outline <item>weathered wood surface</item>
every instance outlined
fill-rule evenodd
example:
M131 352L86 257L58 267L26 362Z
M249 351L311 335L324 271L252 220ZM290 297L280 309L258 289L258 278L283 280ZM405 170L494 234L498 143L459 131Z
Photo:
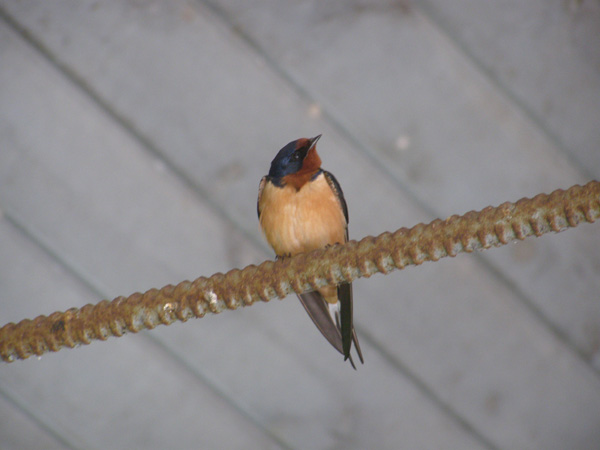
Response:
M350 207L351 238L429 220L599 178L600 73L597 63L599 8L595 2L497 2L505 13L463 0L418 2L361 1L303 2L1 1L0 6L0 318L1 324L258 262L271 256L259 233L255 210L256 188L277 149L294 138L324 133L319 146L324 165L340 180ZM597 448L600 441L600 301L600 234L596 225L585 225L573 231L356 282L355 316L367 364L355 372L327 345L294 298L172 326L0 367L0 448Z

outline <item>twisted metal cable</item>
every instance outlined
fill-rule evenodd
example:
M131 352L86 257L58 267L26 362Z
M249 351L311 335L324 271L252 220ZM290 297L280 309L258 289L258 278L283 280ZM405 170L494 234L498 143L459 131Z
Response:
M275 297L282 298L293 292L302 293L328 285L350 282L360 277L368 277L378 272L386 274L393 270L466 252L504 245L513 240L522 240L529 236L562 231L583 222L594 222L600 215L600 182L592 181L582 187L577 185L565 190L556 190L551 195L540 194L531 199L525 198L513 203L505 203L495 208L487 207L478 212L472 211L460 216L454 215L444 220L437 219L428 224L418 224L410 229L402 228L393 233L386 232L376 237L367 236L359 242L354 241L276 261L266 261L258 266L250 265L241 270L234 269L225 274L217 273L208 278L204 277L139 293L69 310L5 325L0 330L0 357L8 362L84 344L154 327L205 315L252 304L258 300L267 301Z

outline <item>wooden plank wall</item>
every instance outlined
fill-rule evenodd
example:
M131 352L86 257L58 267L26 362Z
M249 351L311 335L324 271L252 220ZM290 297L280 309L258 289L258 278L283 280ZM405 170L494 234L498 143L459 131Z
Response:
M600 178L600 4L596 1L351 0L315 1L1 0L0 5L0 324L247 265L273 257L260 235L255 210L257 184L277 150L292 139L324 133L318 147L325 167L337 176L349 202L351 237L357 238ZM292 448L597 449L600 444L600 235L597 224L480 253L355 282L355 318L366 362L356 373L323 340L295 298L270 303L0 366L0 449L107 448Z

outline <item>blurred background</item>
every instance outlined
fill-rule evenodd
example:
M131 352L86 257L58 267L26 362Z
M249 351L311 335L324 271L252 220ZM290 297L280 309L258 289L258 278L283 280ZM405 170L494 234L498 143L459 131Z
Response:
M476 0L168 0L0 0L0 325L262 261L274 256L260 234L256 213L256 189L277 151L289 141L324 133L318 145L324 168L337 175L349 205L351 238L356 239L600 178L600 2L596 0ZM219 449L600 449L600 227L587 224L573 230L356 281L354 317L366 362L355 371L322 337L294 296L56 353L0 366L0 449Z

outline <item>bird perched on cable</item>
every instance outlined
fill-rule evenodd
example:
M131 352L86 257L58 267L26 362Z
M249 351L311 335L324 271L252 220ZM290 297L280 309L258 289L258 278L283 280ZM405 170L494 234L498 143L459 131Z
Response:
M321 160L316 150L316 144L322 135L310 139L302 138L289 143L281 149L273 160L268 174L262 178L259 187L257 210L261 227L268 242L274 250L278 258L282 258L348 241L348 214L347 207L341 188L334 176L321 168ZM337 286L321 288L317 291L297 295L314 323L328 341L356 368L350 353L353 341L361 363L364 362L353 324L352 311L352 286L348 283Z

